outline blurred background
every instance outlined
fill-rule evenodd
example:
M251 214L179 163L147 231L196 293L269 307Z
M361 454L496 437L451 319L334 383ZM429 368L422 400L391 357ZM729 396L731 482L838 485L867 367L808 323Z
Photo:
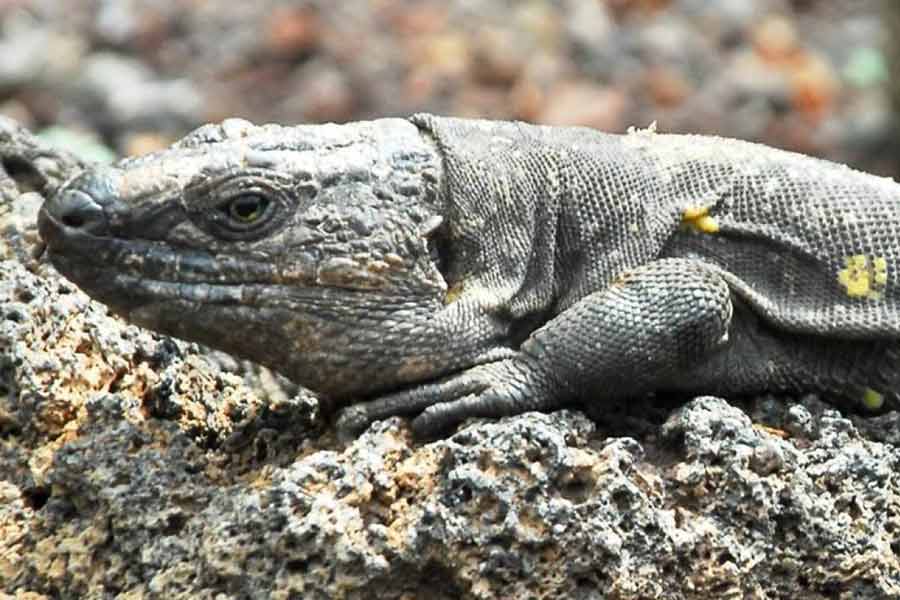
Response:
M900 172L900 152L893 120L891 41L900 35L900 0L331 0L235 2L231 0L0 0L0 112L79 152L101 158L115 154L138 154L164 146L201 123L238 115L257 122L343 121L426 111L449 115L512 118L559 125L587 125L615 133L656 121L660 131L709 133L748 139L845 162L868 171L895 176Z

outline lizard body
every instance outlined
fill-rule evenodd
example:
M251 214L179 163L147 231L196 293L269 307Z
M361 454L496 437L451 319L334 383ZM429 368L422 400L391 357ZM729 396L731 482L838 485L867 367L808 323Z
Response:
M257 127L239 119L202 127L166 151L84 171L43 207L38 222L53 262L65 276L133 322L259 361L321 394L330 410L366 398L344 410L339 424L349 430L393 414L411 414L416 431L429 434L470 416L493 416L667 390L697 393L741 394L768 391L819 391L874 408L896 405L900 388L900 202L899 184L828 162L733 139L638 132L615 136L587 129L420 116L327 126Z

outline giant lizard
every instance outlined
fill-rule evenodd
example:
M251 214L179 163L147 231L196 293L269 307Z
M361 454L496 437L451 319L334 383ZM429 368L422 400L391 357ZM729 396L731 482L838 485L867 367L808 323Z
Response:
M738 140L638 130L620 136L585 129L419 115L338 125L256 126L239 118L203 126L164 151L82 171L43 205L38 224L52 262L62 274L133 323L259 361L318 393L345 432L392 415L412 415L414 431L427 436L472 416L493 417L587 402L596 410L606 402L666 391L733 395L773 391L815 391L868 410L894 407L900 392L900 184L837 164Z

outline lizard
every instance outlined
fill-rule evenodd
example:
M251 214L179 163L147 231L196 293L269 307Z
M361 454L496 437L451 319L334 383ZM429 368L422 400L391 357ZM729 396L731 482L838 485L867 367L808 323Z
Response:
M38 215L39 231L52 264L66 277L128 320L159 332L201 343L261 363L316 392L341 431L358 432L372 421L398 415L411 417L414 434L431 437L471 417L496 417L574 405L602 411L603 403L663 392L728 395L813 391L864 411L895 409L900 392L900 184L832 162L736 139L638 130L619 135L590 129L419 115L338 124L258 126L239 118L202 126L165 150L83 170L46 201Z

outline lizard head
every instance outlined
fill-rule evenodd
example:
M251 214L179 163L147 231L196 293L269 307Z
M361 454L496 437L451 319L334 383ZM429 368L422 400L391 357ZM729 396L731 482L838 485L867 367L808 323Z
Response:
M386 388L416 377L411 366L416 327L426 328L430 317L442 308L447 291L433 237L441 225L440 202L441 162L432 142L407 120L389 119L343 125L258 126L234 118L219 125L205 125L164 151L86 170L65 184L39 211L39 229L52 263L62 274L126 319L151 329L221 349L270 366L314 390L338 397Z

